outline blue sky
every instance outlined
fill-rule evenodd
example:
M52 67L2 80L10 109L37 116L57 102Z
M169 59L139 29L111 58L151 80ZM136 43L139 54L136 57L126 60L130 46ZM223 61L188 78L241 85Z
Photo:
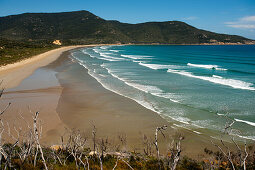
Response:
M4 16L14 14L18 14L28 12L59 12L81 10L87 10L102 18L109 20L117 20L128 23L138 23L152 21L167 21L176 20L183 21L198 28L216 32L219 33L223 33L241 35L255 40L255 0L0 0L0 16Z

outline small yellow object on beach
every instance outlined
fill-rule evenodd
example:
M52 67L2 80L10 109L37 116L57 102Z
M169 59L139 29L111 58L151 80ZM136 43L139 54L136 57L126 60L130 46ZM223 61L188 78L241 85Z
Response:
M52 43L56 45L62 45L61 41L59 40L54 40Z

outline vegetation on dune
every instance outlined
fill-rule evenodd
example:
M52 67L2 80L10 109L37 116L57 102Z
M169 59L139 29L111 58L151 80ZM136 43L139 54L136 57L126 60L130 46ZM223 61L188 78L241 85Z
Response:
M52 43L42 42L34 42L18 41L2 39L0 37L0 66L12 63L14 63L21 60L37 55L50 50L59 47L55 45L50 44Z

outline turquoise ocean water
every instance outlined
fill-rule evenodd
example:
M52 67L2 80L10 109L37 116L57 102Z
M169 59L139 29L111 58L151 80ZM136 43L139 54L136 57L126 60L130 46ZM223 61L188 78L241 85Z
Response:
M107 89L133 100L145 107L159 114L165 119L172 122L173 126L188 129L194 133L201 134L210 132L211 136L215 135L224 128L226 120L221 115L228 115L231 119L236 120L233 127L237 130L232 133L243 138L255 140L255 45L235 46L179 46L157 45L129 45L127 46L105 46L81 49L72 53L71 58L87 69L89 74L92 76Z

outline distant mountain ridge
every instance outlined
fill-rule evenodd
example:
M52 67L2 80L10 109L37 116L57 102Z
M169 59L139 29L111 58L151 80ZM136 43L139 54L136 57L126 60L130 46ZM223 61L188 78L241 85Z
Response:
M87 11L77 11L73 12L51 13L28 13L3 17L0 17L0 38L10 40L35 41L50 42L56 40L60 40L66 44L79 44L102 43L129 43L142 44L140 43L149 44L155 43L162 44L230 44L234 43L239 44L246 44L252 43L252 40L239 36L235 35L219 34L204 30L198 29L183 22L178 21L156 22L150 22L135 24L122 23L118 21L105 20Z

